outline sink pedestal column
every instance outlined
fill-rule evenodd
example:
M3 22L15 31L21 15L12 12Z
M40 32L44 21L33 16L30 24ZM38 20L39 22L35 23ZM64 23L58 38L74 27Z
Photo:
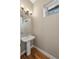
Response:
M31 45L29 40L26 45L26 53L28 57L31 53Z

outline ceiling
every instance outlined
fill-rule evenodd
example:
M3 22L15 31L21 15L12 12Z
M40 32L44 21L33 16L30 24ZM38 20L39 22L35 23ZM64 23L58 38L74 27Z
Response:
M36 0L29 0L34 4Z

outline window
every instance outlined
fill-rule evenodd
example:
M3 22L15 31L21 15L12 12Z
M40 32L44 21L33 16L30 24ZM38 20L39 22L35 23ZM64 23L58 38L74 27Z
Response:
M45 17L46 16L53 15L59 13L59 6L58 1L52 2L54 1L50 1L48 4L44 5L43 12L43 16Z

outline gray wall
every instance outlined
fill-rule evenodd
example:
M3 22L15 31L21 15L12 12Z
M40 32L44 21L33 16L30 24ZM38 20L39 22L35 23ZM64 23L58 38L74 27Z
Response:
M47 52L51 54L52 55L53 55L58 58L59 56L59 14L57 14L45 17L44 19L43 14L43 5L47 3L49 0L37 0L33 7L33 32L37 37L34 43L35 43L35 45Z
M21 41L21 52L22 52L26 49L26 45L24 44L27 44Z

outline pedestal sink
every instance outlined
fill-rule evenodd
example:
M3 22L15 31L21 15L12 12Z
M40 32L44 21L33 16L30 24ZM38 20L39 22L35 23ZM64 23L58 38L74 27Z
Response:
M34 38L35 40L35 36L31 35L29 35L21 37L21 39L22 41L27 43L26 46L27 50L26 48L26 53L28 57L31 53L31 42Z

